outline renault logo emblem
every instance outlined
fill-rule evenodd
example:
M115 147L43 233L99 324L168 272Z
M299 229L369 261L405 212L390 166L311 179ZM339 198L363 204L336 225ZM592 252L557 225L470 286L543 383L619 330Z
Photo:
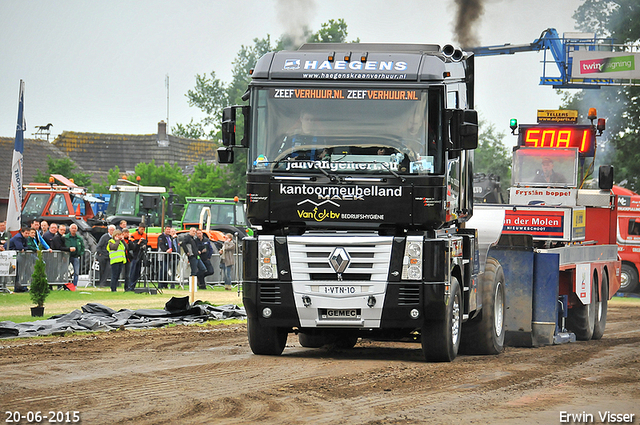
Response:
M339 274L343 273L348 266L351 260L346 250L342 246L334 249L329 258L329 262L334 271Z

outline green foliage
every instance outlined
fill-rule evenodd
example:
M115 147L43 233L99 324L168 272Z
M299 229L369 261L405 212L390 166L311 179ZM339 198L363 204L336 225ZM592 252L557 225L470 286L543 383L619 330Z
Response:
M104 194L109 193L109 186L117 184L118 179L121 177L121 172L118 165L108 171L107 182L101 177L101 183L96 184L94 183L91 187L92 193L100 193Z
M245 190L245 183L243 179L239 179L236 172L235 174L229 165L223 166L216 164L206 163L203 161L196 165L193 173L179 185L176 187L175 192L183 199L188 196L193 197L222 197L231 198L235 196L244 196ZM242 163L243 158L239 158L235 163Z
M34 270L31 279L31 283L29 291L30 297L33 303L42 308L46 299L50 292L47 276L46 275L45 264L42 257L42 251L38 251L38 257L34 266Z
M576 109L585 115L589 107L598 108L598 115L607 119L607 130L598 141L598 152L600 163L596 157L596 166L608 159L615 169L615 179L618 184L636 191L640 190L640 154L637 148L638 140L640 140L640 87L620 86L618 87L603 87L599 90L583 90L572 95L566 95L563 104L566 109ZM574 17L580 30L594 32L601 37L612 37L615 44L637 44L640 40L640 3L636 0L587 0L576 10Z
M48 155L47 156L47 173L45 174L38 169L35 177L35 182L48 183L50 174L59 174L69 179L73 179L75 184L82 187L89 187L91 184L91 174L75 171L78 168L74 161L67 157L63 158L55 159Z
M504 143L505 132L497 132L494 123L488 124L485 120L480 120L479 129L479 142L478 147L474 153L474 172L497 175L500 176L503 188L508 187L511 179L511 152Z
M166 162L161 166L157 166L154 159L150 163L140 163L136 165L135 170L136 175L140 177L139 184L146 186L160 186L173 189L182 185L187 180L181 169L176 163L172 164Z

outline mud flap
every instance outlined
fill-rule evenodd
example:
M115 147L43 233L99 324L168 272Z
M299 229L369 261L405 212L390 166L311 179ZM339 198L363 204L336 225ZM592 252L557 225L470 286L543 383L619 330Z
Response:
M505 345L531 347L549 345L553 344L558 320L559 262L559 254L549 253L535 253L531 241L519 235L506 237L503 235L498 244L490 250L490 255L498 260L503 268L505 279L505 299L506 303L505 322Z

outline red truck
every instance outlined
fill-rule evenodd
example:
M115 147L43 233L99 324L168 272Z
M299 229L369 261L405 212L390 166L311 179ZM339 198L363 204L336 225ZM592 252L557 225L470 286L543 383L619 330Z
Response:
M622 261L620 291L629 293L636 292L640 289L639 280L640 258L640 195L630 190L615 185L612 190L617 197L617 208L618 214L616 240L618 247L618 253Z

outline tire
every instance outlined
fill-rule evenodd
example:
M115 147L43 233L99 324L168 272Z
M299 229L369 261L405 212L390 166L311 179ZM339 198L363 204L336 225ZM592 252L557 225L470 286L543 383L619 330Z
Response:
M576 305L569 309L566 324L567 329L575 333L577 340L586 341L592 339L593 333L595 327L596 311L596 294L598 282L596 276L592 277L591 299L591 303L587 305L583 305L579 299Z
M449 362L454 360L458 352L461 338L461 322L463 309L461 291L459 283L456 277L452 277L450 285L450 295L445 307L445 316L442 320L427 322L422 326L421 339L422 350L426 360L436 362Z
M288 334L284 329L273 327L260 326L258 319L247 319L247 329L249 344L253 353L259 355L271 355L278 356L282 353L286 344Z
M503 270L498 261L492 258L488 258L483 281L483 304L482 309L478 316L463 325L460 352L466 354L473 354L494 355L503 352L505 335L504 326L505 304L505 279Z
M596 305L596 309L595 324L592 339L597 340L601 339L604 333L606 325L608 305L609 291L608 286L608 278L606 273L604 273L601 280L601 295L599 300Z
M301 346L307 348L319 348L327 344L328 341L325 335L321 334L299 333L298 335L298 339Z
M621 269L621 278L620 287L618 291L622 293L629 293L636 292L638 288L639 280L638 272L635 267L627 263L623 263Z

